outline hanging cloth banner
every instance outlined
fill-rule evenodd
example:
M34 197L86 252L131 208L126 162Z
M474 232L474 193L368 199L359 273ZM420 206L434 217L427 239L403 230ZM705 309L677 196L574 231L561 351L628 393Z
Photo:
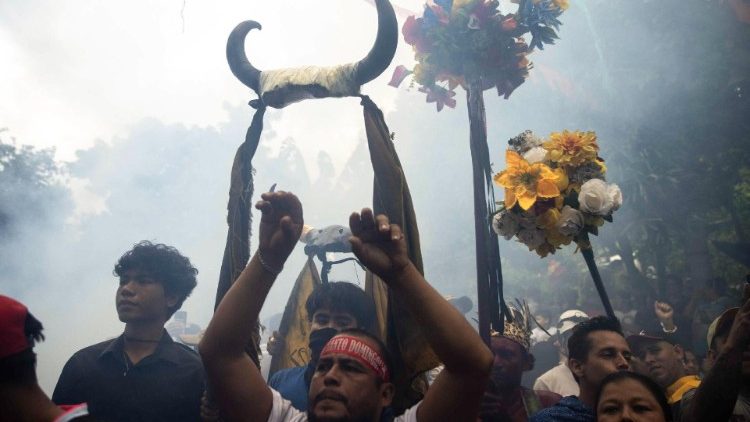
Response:
M419 234L415 212L407 181L381 110L366 96L362 96L362 101L367 139L374 176L373 201L373 210L375 214L386 214L392 223L397 224L402 228L410 258L418 270L423 273ZM421 328L411 316L410 311L395 297L389 292L385 283L376 276L368 273L366 284L366 291L371 292L375 301L379 320L386 322L386 326L381 326L385 341L394 359L394 380L397 389L394 405L397 414L400 407L411 404L419 393L412 388L412 380L423 372L431 369L439 365L439 361L423 336Z
M228 231L217 290L214 311L226 293L248 263L250 256L250 245L252 217L251 213L253 189L252 159L257 149L263 126L265 107L259 107L253 117L252 122L247 132L245 140L237 150L232 166L227 215ZM253 361L259 366L259 346L260 334L259 325L257 321L253 326L248 325L247 329L252 331L252 342L246 346L246 351Z
M269 379L277 370L307 365L310 360L309 340L310 328L309 317L305 305L308 298L314 289L321 285L321 280L312 256L309 256L302 269L296 281L285 308L278 331L281 344L278 352L273 355L270 366Z

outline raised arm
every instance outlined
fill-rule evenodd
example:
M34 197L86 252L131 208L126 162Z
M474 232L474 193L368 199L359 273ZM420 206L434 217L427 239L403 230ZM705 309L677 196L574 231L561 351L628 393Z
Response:
M228 420L259 421L267 420L271 412L272 394L258 369L243 350L250 340L251 334L246 328L256 322L262 306L273 283L299 238L303 223L302 207L299 201L293 194L285 192L264 193L256 206L262 213L259 230L259 248L247 266L223 298L213 317L199 346L209 384L224 417Z
M493 358L492 354L463 316L427 283L408 257L406 244L399 226L390 223L386 216L380 215L375 218L371 210L363 209L361 214L355 213L350 216L350 226L353 236L351 240L353 252L366 267L383 279L399 298L404 301L421 327L428 342L445 367L428 391L416 414L419 422L438 421L476 421L481 397L487 385Z
M687 422L712 420L723 421L730 419L742 385L743 377L743 354L747 351L750 344L750 286L745 286L744 302L738 311L721 352L717 356L711 369L701 383L687 408L682 410L682 420Z

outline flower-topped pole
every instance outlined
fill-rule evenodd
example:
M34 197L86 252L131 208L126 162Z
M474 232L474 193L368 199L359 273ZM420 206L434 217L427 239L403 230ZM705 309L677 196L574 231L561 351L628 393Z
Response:
M581 250L607 314L614 318L614 313L595 262L589 234L596 234L605 221L613 222L613 213L622 205L622 195L619 186L605 182L606 167L602 158L598 155L599 149L595 132L566 131L551 134L547 140L540 139L529 130L508 141L510 146L506 153L506 169L494 175L494 181L505 189L505 197L500 210L494 215L492 225L495 232L509 240L515 238L542 257L553 254L564 245L575 243Z
M494 191L488 145L483 91L494 88L499 95L507 99L515 89L525 81L532 66L527 56L535 49L543 50L545 44L553 44L560 24L559 17L568 6L568 0L512 0L519 5L515 13L501 14L498 0L433 0L426 3L422 17L409 16L402 29L405 41L413 47L417 64L413 69L397 66L390 84L397 87L409 74L425 95L427 103L436 103L437 110L456 107L455 88L461 86L467 93L467 101L470 124L470 143L473 171L479 330L485 342L489 343L490 328L501 333L504 326L501 317L511 318L503 300L502 276L497 238L488 223L495 212ZM531 41L527 44L525 34L531 34Z

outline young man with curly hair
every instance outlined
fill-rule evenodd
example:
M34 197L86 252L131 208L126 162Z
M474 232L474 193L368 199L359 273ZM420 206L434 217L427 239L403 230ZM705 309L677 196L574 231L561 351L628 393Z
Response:
M120 279L116 294L116 309L119 319L125 323L124 333L116 338L87 347L75 353L64 366L53 395L53 401L58 404L87 402L91 414L98 419L112 421L135 420L190 421L200 419L200 402L204 387L204 375L199 356L187 347L174 342L164 329L164 325L195 288L197 269L176 249L167 245L141 241L121 257L115 266L114 273Z

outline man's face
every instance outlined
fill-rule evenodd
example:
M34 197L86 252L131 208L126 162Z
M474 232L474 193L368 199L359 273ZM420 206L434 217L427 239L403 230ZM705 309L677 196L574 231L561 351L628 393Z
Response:
M319 330L323 328L333 328L339 331L358 327L358 322L354 316L348 312L338 311L333 311L327 308L323 308L316 310L312 317L311 326L311 331Z
M596 389L607 375L619 371L625 371L630 369L629 362L631 357L631 353L628 345L624 337L615 332L604 330L592 332L588 334L588 340L591 345L586 360L582 362L575 359L569 359L569 364L570 368L579 379L582 387L587 386L592 389Z
M390 405L394 390L393 384L379 381L374 371L358 360L345 354L331 353L323 356L319 359L311 381L308 399L308 419L312 422L370 422L379 420L383 408ZM361 340L377 351L377 346L366 339Z
M637 352L639 357L645 364L648 370L648 375L663 388L668 387L680 378L686 375L683 363L684 357L684 352L680 346L673 345L665 341L656 341L642 345Z
M700 371L700 363L697 357L693 352L685 350L684 353L685 358L684 359L684 364L685 370L687 375L699 375Z
M494 360L491 378L496 387L503 388L511 388L520 386L522 376L523 372L531 369L530 361L527 354L521 345L516 342L503 337L491 337L491 349L494 356Z
M116 292L116 308L120 321L127 323L138 322L162 321L166 323L169 308L177 304L177 299L176 295L167 295L162 284L148 274L135 270L127 270L120 278L119 286Z
M644 361L643 361L637 356L633 355L630 361L630 365L631 371L645 376L649 376L649 372L647 367Z

